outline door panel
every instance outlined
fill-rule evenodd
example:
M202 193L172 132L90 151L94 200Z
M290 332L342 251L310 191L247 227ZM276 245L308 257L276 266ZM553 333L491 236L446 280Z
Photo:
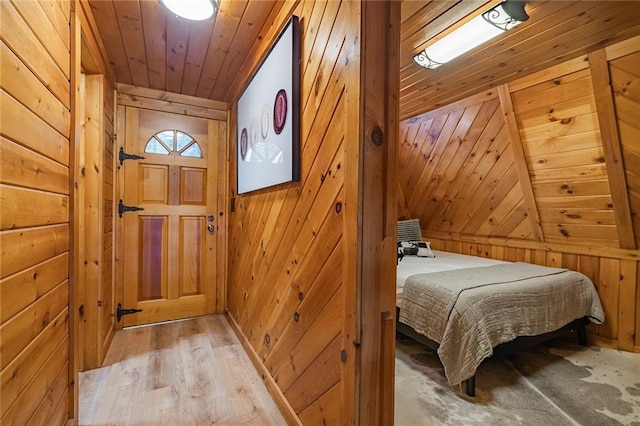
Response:
M209 155L209 120L126 107L125 152L146 157L140 160L127 160L124 164L124 204L143 208L145 210L124 213L124 260L124 307L143 309L140 313L124 316L124 325L128 326L190 317L214 313L216 289L216 234L208 229L207 217L217 211L215 200L216 191L209 187L207 177L216 173L215 167L216 157Z

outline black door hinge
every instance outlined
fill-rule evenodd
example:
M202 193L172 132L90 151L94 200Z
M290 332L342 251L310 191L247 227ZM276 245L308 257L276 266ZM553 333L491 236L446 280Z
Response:
M124 151L123 147L120 147L118 158L119 160L120 166L122 166L125 160L136 160L145 159L145 157L134 154L129 154Z
M134 206L128 206L123 203L122 199L120 199L118 205L118 214L121 219L124 212L140 211L145 209L140 207Z
M137 312L142 312L142 309L128 309L122 308L122 304L120 302L117 306L116 317L119 323L122 317L122 316L132 314L139 313Z

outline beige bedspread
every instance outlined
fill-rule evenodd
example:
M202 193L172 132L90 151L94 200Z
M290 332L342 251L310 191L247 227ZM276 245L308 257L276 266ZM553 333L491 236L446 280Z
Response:
M593 283L583 274L573 271L524 263L509 263L496 265L409 276L405 284L404 295L400 304L400 321L439 344L438 354L444 366L446 376L450 384L456 384L473 376L479 364L493 353L493 347L520 336L537 335L556 330L577 318L588 316L592 322L599 324L604 321L604 313Z

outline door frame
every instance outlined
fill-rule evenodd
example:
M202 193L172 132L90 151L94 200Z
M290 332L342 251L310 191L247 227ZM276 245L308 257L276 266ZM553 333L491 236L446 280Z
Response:
M113 323L100 307L104 286L109 286L113 295L113 279L103 282L103 269L105 260L113 266L113 251L111 251L111 263L104 251L105 243L103 234L105 215L105 203L104 178L109 169L105 168L106 118L105 103L109 82L112 78L107 66L104 62L83 9L74 2L71 7L71 117L71 133L69 177L71 210L69 219L71 236L70 243L69 278L69 418L77 419L79 411L79 372L100 366L107 351L114 329L109 325ZM102 339L105 326L109 328L106 339ZM108 310L112 302L105 305Z
M226 103L123 84L118 84L116 96L116 142L115 151L126 146L126 108L136 108L208 119L208 155L213 156L216 167L216 173L207 173L207 184L216 189L215 195L217 207L216 218L216 246L215 306L214 313L219 314L224 313L226 306L227 244L227 220L229 209L228 160L228 107ZM116 218L114 226L115 240L115 269L114 273L115 285L115 306L124 301L124 270L123 266L124 252L124 221ZM115 174L115 200L124 199L124 168L117 163ZM116 329L123 329L123 321L116 322Z

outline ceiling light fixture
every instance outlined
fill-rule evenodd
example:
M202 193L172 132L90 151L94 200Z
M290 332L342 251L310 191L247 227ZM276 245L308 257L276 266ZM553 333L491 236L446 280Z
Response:
M202 21L212 18L217 12L218 7L217 0L159 0L163 6L176 15L189 20Z
M525 21L529 18L524 8L526 1L521 1L508 0L499 4L474 18L414 56L414 62L426 68L433 69L461 55L498 35L503 33Z

